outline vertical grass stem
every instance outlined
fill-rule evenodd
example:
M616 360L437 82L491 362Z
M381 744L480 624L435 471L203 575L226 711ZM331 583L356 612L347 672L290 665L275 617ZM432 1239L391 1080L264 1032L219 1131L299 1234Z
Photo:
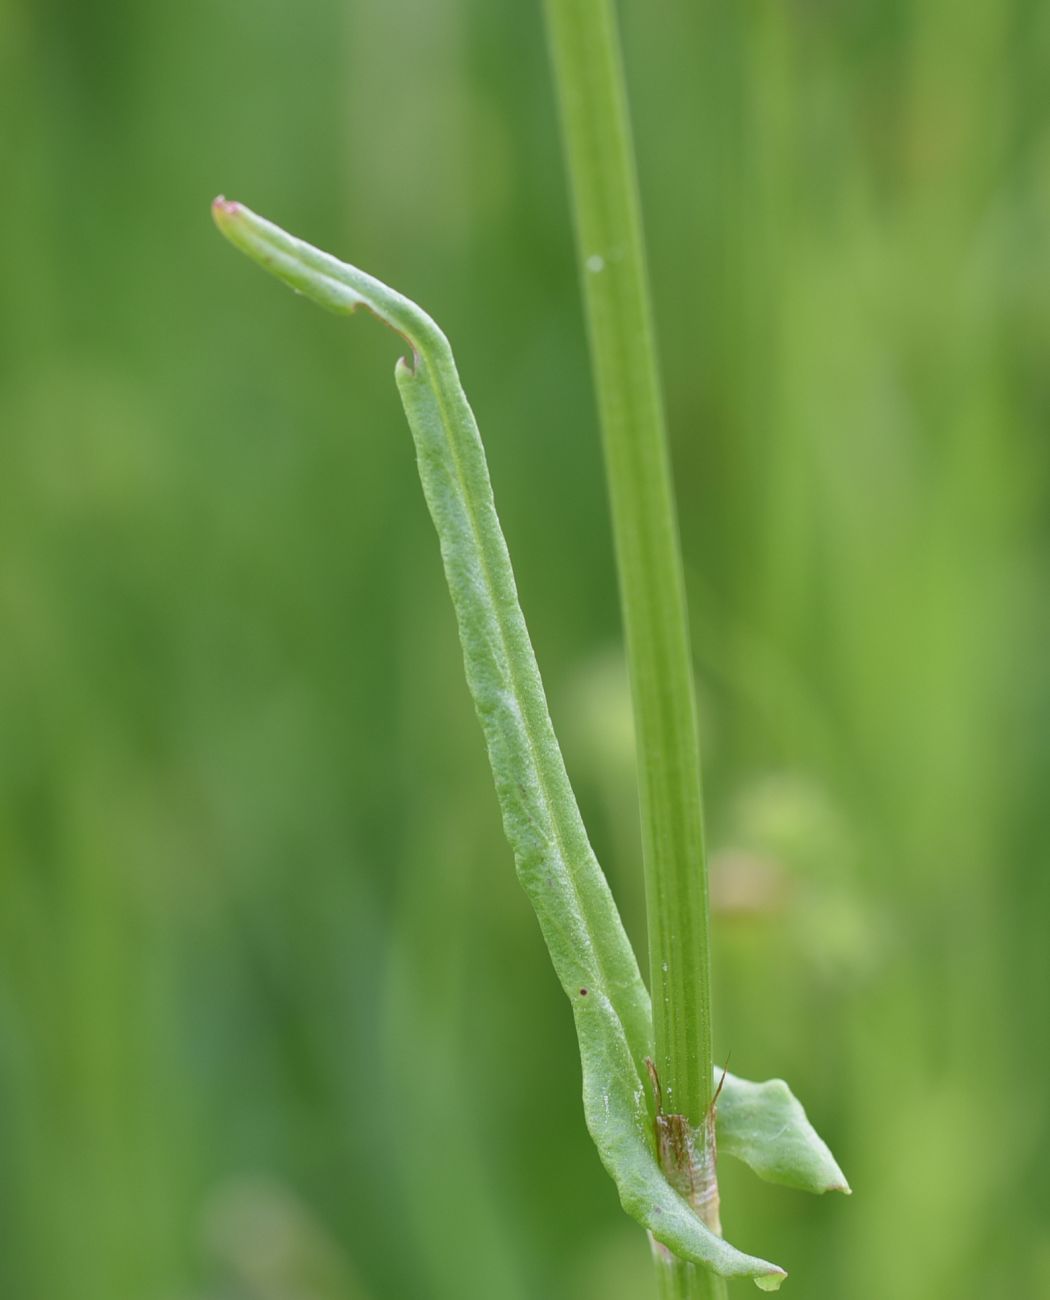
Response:
M712 1093L709 925L695 703L678 533L653 332L637 188L615 16L610 0L545 0L574 205L586 311L606 460L637 734L657 1065L668 1110L685 1116L694 1128L702 1127Z
M609 487L636 728L656 1060L665 1111L689 1122L702 1175L714 1181L713 1153L706 1150L706 1120L712 1097L712 1063L709 917L695 701L679 541L650 302L639 199L616 16L611 0L544 0L575 216L577 243ZM708 1274L689 1269L697 1284L671 1266L664 1295L710 1295Z

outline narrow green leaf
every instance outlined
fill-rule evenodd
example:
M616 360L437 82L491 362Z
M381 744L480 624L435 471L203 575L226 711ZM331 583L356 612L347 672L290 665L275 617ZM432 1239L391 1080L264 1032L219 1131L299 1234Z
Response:
M804 1109L783 1080L775 1079L760 1083L751 1082L727 1073L717 1104L716 1131L719 1154L729 1154L741 1160L766 1181L819 1194L829 1191L851 1192L847 1180L828 1147L810 1123ZM716 1086L722 1072L715 1070Z
M404 338L412 353L396 366L396 379L415 441L420 478L437 532L464 653L466 675L486 741L506 833L515 856L519 876L537 914L560 982L572 999L583 987L605 995L629 1044L634 1074L642 1081L646 1056L651 1054L651 1013L648 995L607 884L588 841L548 713L538 668L519 604L508 552L496 515L483 447L445 335L422 309L376 279L299 240L238 204L219 199L212 208L219 228L241 250L293 288L334 312L350 314L362 305Z
M625 1209L674 1252L725 1276L750 1276L766 1290L778 1286L785 1273L771 1263L743 1254L708 1230L665 1178L656 1159L647 1096L646 1058L653 1054L650 1000L607 884L588 841L551 724L535 658L520 608L507 548L496 515L483 447L445 335L419 307L372 277L295 238L236 203L218 199L213 209L218 228L240 249L293 288L336 313L349 314L364 306L403 337L412 353L397 364L396 378L416 446L420 478L437 532L464 653L466 676L484 733L506 833L514 853L519 878L535 910L559 980L573 1005L582 1061L586 1120L603 1162L616 1183Z

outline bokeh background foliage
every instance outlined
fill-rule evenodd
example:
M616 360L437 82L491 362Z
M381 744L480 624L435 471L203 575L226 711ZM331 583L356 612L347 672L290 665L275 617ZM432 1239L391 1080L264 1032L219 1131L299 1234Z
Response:
M221 189L400 286L434 312L451 336L487 442L498 500L559 730L596 845L638 943L644 940L629 728L603 485L539 6L476 0L190 0L174 7L119 0L4 0L0 29L0 1294L26 1300L637 1299L651 1286L644 1242L622 1215L583 1130L572 1026L505 848L391 371L397 343L369 323L331 320L255 274L211 231L208 202ZM1047 1102L1050 700L1046 668L1050 381L1050 9L1038 0L627 0L622 4L694 621L716 903L717 1053L743 1075L789 1077L851 1176L853 1203L773 1192L723 1161L724 1221L734 1240L788 1266L792 1295L863 1300L1049 1293Z

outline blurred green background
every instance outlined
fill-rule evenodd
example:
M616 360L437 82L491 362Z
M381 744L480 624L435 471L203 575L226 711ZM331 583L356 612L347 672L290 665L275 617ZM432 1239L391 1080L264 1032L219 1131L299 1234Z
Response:
M0 1295L16 1300L639 1300L652 1294L645 1240L622 1214L583 1129L573 1027L506 849L392 373L398 343L368 321L340 322L295 299L236 256L212 230L208 202L220 190L394 283L433 311L451 337L487 443L495 489L559 731L596 846L638 943L644 936L631 748L607 514L540 5L483 0L184 0L1 0L0 42ZM694 625L716 908L716 1054L742 1075L790 1079L851 1177L853 1201L773 1190L723 1161L723 1220L731 1239L788 1267L791 1296L868 1300L1050 1295L1047 991L1050 986L1050 591L1050 7L1036 0L629 0L622 7Z

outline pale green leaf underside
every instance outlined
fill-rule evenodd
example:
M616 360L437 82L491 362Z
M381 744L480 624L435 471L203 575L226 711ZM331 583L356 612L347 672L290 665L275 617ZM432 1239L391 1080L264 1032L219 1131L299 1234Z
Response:
M397 366L396 378L413 436L424 493L436 528L464 654L466 675L486 741L506 834L514 853L518 875L537 915L558 977L573 1006L582 1060L584 1104L588 1128L627 1212L677 1254L727 1277L751 1277L764 1291L777 1288L785 1275L777 1266L739 1251L709 1230L663 1176L655 1155L644 1060L653 1054L650 1000L608 887L588 841L552 727L535 658L520 609L510 560L495 511L484 451L445 336L419 307L372 277L300 241L238 204L219 199L213 209L217 224L231 242L291 287L333 311L346 315L364 306L403 337L412 353ZM718 1106L718 1135L721 1148L746 1160L765 1178L818 1189L835 1184L818 1158L817 1144L831 1160L784 1084L752 1084L729 1077Z
M802 1106L783 1080L775 1079L757 1084L726 1073L716 1112L718 1154L729 1154L743 1161L763 1180L819 1194L829 1191L851 1192L848 1183L830 1150L811 1125ZM716 1084L722 1072L715 1070Z

